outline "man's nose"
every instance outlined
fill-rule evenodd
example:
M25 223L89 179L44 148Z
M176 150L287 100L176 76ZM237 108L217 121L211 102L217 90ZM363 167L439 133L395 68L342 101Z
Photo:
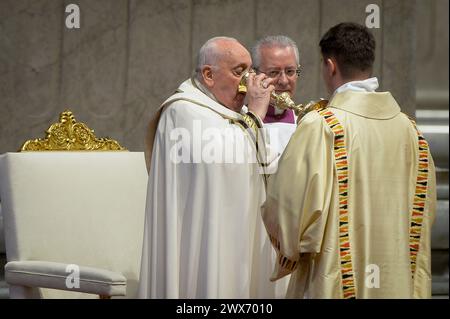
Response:
M280 76L279 77L278 82L279 84L284 86L288 85L289 81L287 76L285 72L281 72Z

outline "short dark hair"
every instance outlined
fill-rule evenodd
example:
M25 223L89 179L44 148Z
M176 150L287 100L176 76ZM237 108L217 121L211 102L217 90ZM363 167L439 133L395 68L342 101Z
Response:
M352 77L356 72L371 72L375 58L375 40L373 35L363 26L359 24L346 22L338 24L327 31L320 41L321 52L324 58L335 57L343 77L348 78Z

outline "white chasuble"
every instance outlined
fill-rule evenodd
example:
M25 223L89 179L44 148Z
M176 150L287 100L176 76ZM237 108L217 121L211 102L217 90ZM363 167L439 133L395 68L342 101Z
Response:
M414 123L404 115L390 93L344 91L336 94L325 109L308 113L301 121L279 162L277 174L269 176L266 201L263 211L263 218L274 246L278 253L278 261L271 280L292 273L287 295L291 298L431 298L430 231L434 219L436 202L434 164L426 142L416 128Z
M265 200L264 169L264 155L265 147L262 134L255 134L255 130L247 130L244 116L225 107L200 91L193 80L187 80L178 88L177 92L164 102L151 125L148 142L150 164L143 251L139 292L140 298L272 298L286 295L283 291L270 281L270 275L274 264L273 251L262 221L260 208Z

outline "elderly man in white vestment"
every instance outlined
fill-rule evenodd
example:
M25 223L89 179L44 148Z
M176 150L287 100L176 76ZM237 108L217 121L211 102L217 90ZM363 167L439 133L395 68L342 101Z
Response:
M370 77L375 56L375 40L365 27L352 23L342 23L330 29L320 41L323 77L331 96L327 107L309 112L299 121L299 125L280 160L278 170L269 180L263 218L272 242L278 254L278 262L272 276L272 281L292 273L287 295L291 298L429 298L431 294L430 231L434 218L436 201L434 164L426 142L413 121L400 111L400 107L389 92L375 92L378 86L377 78Z
M245 94L238 93L238 86L243 75L250 69L252 62L249 52L235 39L224 37L209 39L200 49L195 76L183 82L173 95L164 102L149 126L146 152L149 176L144 242L139 290L141 298L276 298L275 286L269 279L273 265L270 261L271 244L262 222L260 209L265 199L265 167L268 163L265 153L266 147L263 134L259 130L266 113L273 87L269 78L263 74L251 73L247 83L248 107L243 107Z

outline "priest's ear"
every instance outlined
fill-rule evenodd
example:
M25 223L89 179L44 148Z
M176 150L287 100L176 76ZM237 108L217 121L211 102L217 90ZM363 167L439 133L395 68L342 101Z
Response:
M204 65L201 70L202 77L205 84L208 88L212 87L214 86L213 71L212 66L210 65Z
M321 67L322 71L322 76L327 90L329 94L332 94L337 87L339 87L338 83L336 82L337 78L338 66L336 62L336 59L332 57L326 57L322 56L322 63Z
M323 57L323 67L327 75L331 77L335 76L338 69L337 62L335 58L333 57Z

